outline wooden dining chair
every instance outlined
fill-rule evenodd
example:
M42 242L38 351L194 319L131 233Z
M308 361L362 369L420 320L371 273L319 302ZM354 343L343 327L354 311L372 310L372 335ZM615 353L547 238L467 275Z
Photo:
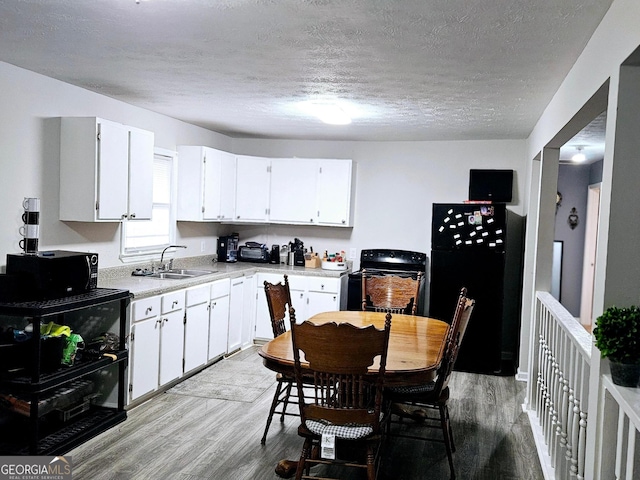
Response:
M337 324L333 322L316 325L308 321L301 324L292 324L292 335L295 373L299 398L301 422L297 433L305 439L296 472L296 480L312 478L309 474L312 465L338 463L343 466L365 469L368 480L374 480L377 474L378 454L381 437L380 413L382 406L382 396L391 322L391 314L387 312L384 329L378 329L374 326L356 327L348 323ZM333 455L327 453L320 445L323 438L336 440ZM305 389L304 379L308 376L313 377L313 387ZM377 373L367 373L377 358L379 360ZM302 354L308 365L303 366L301 360ZM354 453L364 448L364 452Z
M447 337L443 359L434 382L424 385L389 388L385 390L385 401L389 408L387 417L386 432L389 437L400 437L431 441L443 442L446 450L451 474L450 478L455 480L455 471L453 461L453 454L455 450L448 406L450 391L448 386L451 374L457 358L458 352L469 322L470 317L475 305L475 301L466 297L466 289L463 288L458 299ZM406 415L417 421L416 428L440 429L442 433L442 439L409 433L414 429L409 428L409 432L402 430L392 432L391 423L401 423ZM431 411L437 411L437 415L429 415ZM397 421L392 420L394 415L398 417Z
M391 273L372 272L362 269L362 310L370 310L374 311L416 315L419 302L419 293L423 272Z
M278 337L286 331L286 325L285 321L288 314L291 323L295 323L295 310L292 306L288 277L285 273L284 278L284 283L273 284L265 281L264 286L271 322L274 338ZM266 439L274 414L280 414L280 421L283 422L286 415L298 416L297 408L289 412L287 410L288 404L297 402L297 396L293 390L295 379L294 377L277 374L276 379L277 383L276 388L270 409L261 443L263 446L266 442Z

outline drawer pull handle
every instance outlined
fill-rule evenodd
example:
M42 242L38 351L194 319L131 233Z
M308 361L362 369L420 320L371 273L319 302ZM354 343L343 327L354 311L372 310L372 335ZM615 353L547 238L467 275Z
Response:
M153 308L152 310L152 306L148 307L146 310L146 314L150 314L148 313L152 312Z

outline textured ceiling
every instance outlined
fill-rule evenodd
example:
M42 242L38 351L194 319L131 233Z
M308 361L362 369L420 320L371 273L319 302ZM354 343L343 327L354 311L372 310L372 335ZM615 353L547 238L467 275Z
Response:
M326 139L337 140L449 140L526 138L611 4L611 0L140 0L10 0L0 2L0 60L160 113L236 137ZM337 101L352 115L353 123L347 126L327 126L300 110L299 103L312 100Z

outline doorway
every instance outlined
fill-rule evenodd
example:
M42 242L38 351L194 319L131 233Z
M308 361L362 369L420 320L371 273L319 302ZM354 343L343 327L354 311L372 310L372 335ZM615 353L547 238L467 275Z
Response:
M580 318L581 324L590 332L592 328L593 298L595 275L595 265L597 246L597 238L600 207L601 183L588 186L584 252L581 299Z

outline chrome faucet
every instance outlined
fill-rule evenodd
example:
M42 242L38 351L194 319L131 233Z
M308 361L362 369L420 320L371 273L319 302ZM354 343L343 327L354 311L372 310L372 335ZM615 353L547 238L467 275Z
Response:
M187 246L183 245L171 245L163 249L161 256L160 264L160 268L163 270L167 270L163 261L164 255L166 251L170 248L187 248ZM173 268L173 259L170 259L169 264L169 270Z

